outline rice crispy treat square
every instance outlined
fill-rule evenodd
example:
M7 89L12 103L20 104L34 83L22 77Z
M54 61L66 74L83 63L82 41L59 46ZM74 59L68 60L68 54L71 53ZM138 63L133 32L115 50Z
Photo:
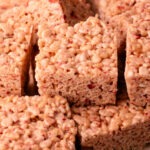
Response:
M148 15L144 15L146 16L142 19L137 18L137 22L136 19L134 22L129 28L127 32L127 54L126 61L125 76L128 94L130 99L130 102L136 105L140 106L144 106L148 104L150 104L150 49L149 45L150 41L150 33L149 35L150 29L150 16Z
M132 24L135 19L135 18L139 18L140 16L140 19L142 15L142 17L146 17L144 15L145 13L149 13L150 16L150 1L144 0L140 0L135 3L133 7L132 7L128 10L123 13L116 15L112 17L108 20L106 21L110 22L108 23L114 27L116 27L116 31L117 29L119 34L120 34L120 38L119 38L121 42L121 43L125 43L126 39L126 37L128 26L130 26L130 24Z
M120 36L119 38L120 40L120 45L124 45L126 40L126 35L127 29L130 24L132 24L134 17L143 14L143 12L149 12L150 14L150 1L148 0L88 0L91 4L94 11L99 14L100 18L107 22L111 25L116 28L116 30Z
M28 13L31 13L34 20L34 24L36 25L36 29L37 27L40 23L47 22L51 23L52 26L54 26L64 22L64 17L62 8L60 3L59 0L31 0L28 2L28 6L27 9Z
M29 16L23 17L24 11L23 9L12 9L7 12L4 15L0 16L0 67L0 73L1 71L0 78L0 96L5 97L3 96L12 95L20 95L24 94L24 89L27 77L28 70L29 66L30 56L31 51L32 33L32 25L28 22ZM10 12L10 15L8 15L8 12Z
M120 101L118 105L116 106L109 105L101 107L99 106L77 107L73 107L72 110L73 118L75 121L77 125L78 129L78 135L80 138L81 146L86 147L90 147L94 149L95 150L106 150L110 149L125 150L137 150L142 150L145 144L150 142L150 110L147 106L147 108L135 107L127 103L127 100L123 100L125 101Z
M0 150L13 150L11 149L19 150L25 150L29 149L36 150L75 150L75 138L77 130L75 126L75 122L71 118L71 112L68 104L66 100L59 96L50 97L44 96L36 96L32 97L24 96L26 97L9 96L11 97L0 98L0 133L1 131L0 138Z
M95 11L95 12L99 13L100 17L105 20L105 19L108 20L115 16L122 14L128 11L129 9L129 11L136 5L141 2L148 2L148 0L87 0L92 3L93 8Z
M57 26L52 30L45 24L39 26L39 31L38 33L39 39L38 43L40 51L36 58L36 79L40 94L42 95L46 94L51 95L59 94L67 98L69 102L78 105L85 105L94 104L98 105L112 103L110 104L114 104L116 99L117 85L117 75L118 77L117 68L117 37L115 33L111 28L107 27L105 23L101 21L96 17L89 17L87 21L76 24L74 27L64 24Z
M26 6L27 6L28 2L28 0L0 0L0 14L4 13L6 10L7 9L9 9L16 6L23 6L21 5Z
M60 24L65 22L64 17L63 11L61 6L59 0L30 0L28 3L27 9L27 13L32 15L33 20L32 23L34 26L34 37L33 44L36 44L38 39L37 33L38 31L38 25L39 25L44 22L49 22L49 25L52 27Z

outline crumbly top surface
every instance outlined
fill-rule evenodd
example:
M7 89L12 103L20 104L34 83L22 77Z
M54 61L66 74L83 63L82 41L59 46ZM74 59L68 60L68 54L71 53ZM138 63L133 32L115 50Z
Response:
M7 9L14 8L12 7L19 6L23 6L21 5L26 6L27 6L28 2L28 0L0 0L0 14L4 13L6 10Z
M60 0L30 0L28 4L27 11L32 14L33 20L34 18L34 23L36 26L41 23L45 22L49 22L51 26L55 26L56 25L64 22L64 19L63 12L62 8L60 4Z
M103 11L106 11L106 15L105 13L106 16L111 16L109 17L114 16L120 14L128 10L135 5L135 4L137 0L107 0L105 1L101 0L101 6Z
M137 4L136 2L133 7L132 7L128 10L123 13L116 15L111 18L110 18L109 22L113 24L113 20L115 24L113 25L117 25L116 24L120 26L120 25L124 27L126 29L122 32L126 32L127 29L129 25L133 23L135 19L136 20L137 20L141 18L145 18L145 13L149 13L150 15L150 2L146 0L139 0L138 2L137 0Z
M76 108L78 107L73 107L72 110L73 114L73 118L75 121L77 123L79 132L84 138L89 137L93 137L96 135L103 135L111 133L116 131L121 130L136 124L141 123L145 121L150 117L150 113L149 109L137 108L131 107L133 106L128 106L127 102L126 101L122 101L118 106L106 106L100 107L94 106L82 107Z
M20 56L23 55L23 51L21 50L27 51L27 49L30 43L32 31L32 27L29 25L22 24L18 25L12 20L12 23L5 22L0 22L0 53L3 54L3 53L10 54L12 52L22 53L20 55Z
M31 43L32 35L33 28L29 21L31 19L31 15L26 15L25 7L21 6L22 7L15 7L6 11L3 15L0 16L0 57L1 57L0 61L0 65L4 67L7 64L12 64L11 66L7 66L13 69L17 69L17 65L19 69L20 67L24 61L29 50L29 47Z
M14 24L18 24L18 27L20 23L24 23L31 22L32 17L30 16L32 15L27 12L27 7L25 6L15 6L12 8L8 9L1 15L0 16L0 22L10 22L11 24L12 20L16 23Z
M0 99L0 130L1 134L0 139L0 149L24 149L22 150L31 149L57 149L74 150L74 145L76 130L74 121L70 119L71 115L70 109L66 100L60 96L56 96L52 98L44 96L42 97L37 96L31 97L7 97L3 99Z
M1 15L0 18L0 40L1 44L0 46L4 48L4 47L8 48L9 46L11 50L11 45L16 45L16 48L23 48L23 44L26 49L28 45L29 46L31 40L32 30L33 27L31 22L30 22L32 19L31 14L28 14L26 11L26 7L22 6L18 7L15 7L11 9L6 10L6 12ZM1 51L4 52L4 51L5 50Z
M27 5L28 1L29 0L7 0L3 1L5 0L0 0L0 7L4 7L11 6L13 7L14 6Z
M141 2L148 2L148 0L99 0L99 2L96 0L94 0L97 5L99 6L100 12L104 18L110 18L114 16L122 14L129 10L129 11L136 5Z
M73 27L69 26L66 24L62 24L59 26L55 26L54 29L50 29L48 25L44 24L39 26L39 30L38 34L39 38L38 44L40 49L40 54L36 57L37 63L38 68L45 69L45 66L47 66L48 71L53 74L53 70L57 70L56 67L63 71L74 74L91 75L97 75L102 72L108 72L113 74L116 72L117 62L117 41L116 36L112 29L109 28L105 23L101 21L96 17L89 17L86 22L81 22L77 24Z
M150 39L150 19L149 14L145 13L145 15L144 19L140 18L140 15L138 18L134 18L134 22L130 27L128 30L127 35L127 62L129 71L128 76L132 76L134 74L138 74L142 76L149 76L150 72L150 45L149 47Z

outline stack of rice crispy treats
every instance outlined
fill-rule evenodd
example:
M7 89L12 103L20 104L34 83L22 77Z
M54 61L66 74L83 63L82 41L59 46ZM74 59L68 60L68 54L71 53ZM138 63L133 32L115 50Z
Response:
M150 143L150 0L4 0L0 0L0 150L90 150L144 150L145 145Z

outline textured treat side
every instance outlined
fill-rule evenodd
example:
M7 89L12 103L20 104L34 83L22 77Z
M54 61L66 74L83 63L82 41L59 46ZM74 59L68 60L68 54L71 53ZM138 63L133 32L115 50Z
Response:
M149 45L150 41L150 33L149 35L150 29L150 22L148 18L150 18L150 17L146 17L143 19L138 19L138 21L135 20L134 24L128 29L127 36L127 53L126 66L125 75L127 87L128 92L131 103L133 103L140 106L145 106L145 105L150 103L150 49Z
M150 142L150 113L149 108L146 109L130 106L125 102L127 101L123 101L117 106L110 106L100 107L96 106L80 107L73 107L72 110L73 114L73 118L77 124L78 128L78 133L80 137L81 141L81 145L87 147L92 147L96 150L111 149L123 150L138 149L142 148L145 144Z
M32 31L32 27L28 21L29 16L24 16L24 10L21 11L21 9L16 8L8 11L7 13L7 10L4 15L0 16L0 67L1 65L0 70L1 74L0 77L0 96L13 95L19 95L23 94L23 89L26 81L26 77L28 70L30 57L31 47ZM10 13L12 15L8 15L8 12Z
M57 26L52 30L46 25L39 26L39 34L38 32L39 39L38 43L40 51L36 58L36 79L38 83L39 91L40 95L46 94L51 95L60 94L69 99L71 103L75 103L81 105L96 104L115 103L115 99L117 88L117 41L116 36L112 29L108 27L96 17L90 17L87 21L76 24L74 27L71 27L66 24L64 24Z
M30 97L7 97L3 99L0 99L0 133L1 131L0 138L0 149L3 150L20 149L24 150L29 149L46 150L50 149L59 150L75 150L75 140L76 130L74 121L71 119L71 112L66 100L59 96L56 96L52 98L44 96L42 97L38 96Z

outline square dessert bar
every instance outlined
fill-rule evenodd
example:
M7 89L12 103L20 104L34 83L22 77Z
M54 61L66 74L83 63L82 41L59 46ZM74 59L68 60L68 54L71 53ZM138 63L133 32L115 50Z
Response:
M88 0L91 4L93 8L95 11L95 12L99 13L100 17L103 19L109 20L110 19L115 16L122 14L128 11L128 10L130 11L137 3L144 2L148 2L148 0Z
M36 150L75 150L75 138L77 130L75 126L75 122L71 118L71 112L68 104L66 100L59 96L49 97L45 96L39 97L41 96L27 97L29 96L24 97L10 96L11 97L0 98L0 142L0 150L13 150L11 149L19 150L25 150L29 149Z
M95 12L99 13L100 17L105 20L108 20L115 16L123 13L129 10L135 5L137 0L88 0L90 1L93 8Z
M75 121L77 125L78 129L78 135L80 138L81 145L84 147L93 147L94 150L106 150L110 149L123 150L134 150L139 149L137 150L142 150L145 144L150 142L150 109L148 108L144 109L139 107L138 108L128 104L126 100L124 101L120 101L118 105L116 106L106 106L101 107L97 106L79 107L74 107L72 108L73 118Z
M7 9L9 9L16 6L23 6L21 5L26 6L27 6L28 0L0 0L0 14L4 13L6 10Z
M45 22L49 22L54 26L56 25L64 22L64 17L62 8L60 3L59 0L30 0L28 4L27 10L29 14L30 13L31 13L34 20L34 23L37 27L38 25L39 24Z
M2 16L0 16L0 67L0 73L1 71L0 78L0 96L5 97L3 96L12 95L22 95L24 92L24 87L26 82L29 65L31 49L32 31L32 27L26 18L22 17L21 12L17 10L15 15L15 13L14 9L8 11L12 14L9 16L7 16L7 11L2 18Z
M118 77L117 68L117 37L113 29L109 28L105 23L101 21L96 17L89 17L86 22L81 22L77 24L73 27L66 24L61 24L60 26L56 26L51 30L47 24L40 25L38 34L39 38L38 44L40 52L36 57L36 78L39 91L40 95L52 95L59 94L65 97L72 103L78 105L85 105L94 104L98 105L112 103L110 104L114 104L116 99L117 85L117 75Z
M145 106L146 104L150 104L150 45L149 47L150 39L150 33L149 35L150 29L150 16L145 14L144 17L145 15L144 19L136 19L139 21L134 21L134 22L129 28L127 34L127 47L126 51L127 51L126 65L125 72L125 76L128 94L130 99L130 102L136 105L141 106Z
M91 4L95 12L99 14L100 18L107 22L114 27L115 27L118 32L119 36L120 34L119 40L120 38L120 45L125 45L127 28L133 21L134 16L137 15L137 16L144 12L150 12L150 1L148 0L88 0Z
M44 22L49 22L49 25L52 27L60 24L65 22L64 17L63 11L61 6L59 0L30 0L28 3L27 9L27 13L32 15L33 20L32 23L34 26L34 32L33 43L34 45L37 44L38 37L37 35L38 29L38 25Z
M150 1L144 0L140 0L136 2L133 7L132 7L128 10L123 13L116 15L112 17L108 20L109 24L110 24L115 27L117 28L115 29L120 31L120 39L125 42L127 30L129 25L133 23L134 19L139 17L139 15L141 19L141 15L145 13L149 13L150 15Z

